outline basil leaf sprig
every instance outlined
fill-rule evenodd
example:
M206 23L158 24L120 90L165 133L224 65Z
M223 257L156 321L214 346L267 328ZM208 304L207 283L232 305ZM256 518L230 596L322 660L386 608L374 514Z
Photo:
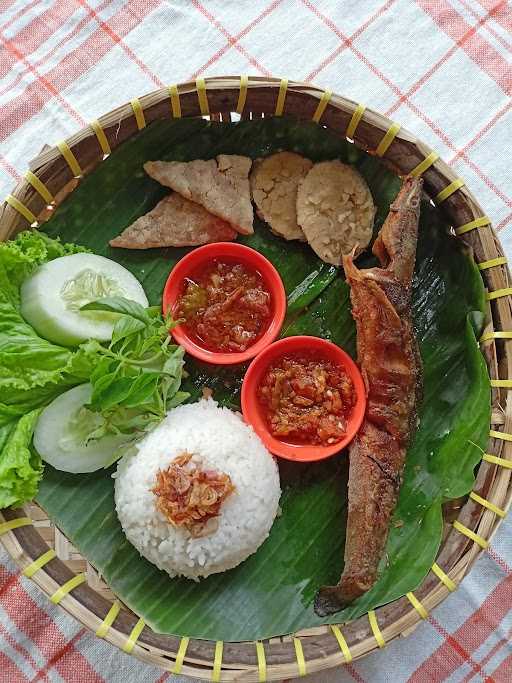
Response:
M99 311L119 315L108 347L95 340L86 341L81 348L88 354L94 355L98 360L90 379L93 391L88 410L101 415L102 421L94 420L94 428L86 435L86 440L98 439L108 434L126 435L128 444L133 442L159 423L169 410L187 399L189 394L180 390L184 361L184 349L172 343L170 331L176 324L169 315L163 317L158 307L145 308L136 302L120 297L107 297L83 305L81 311Z

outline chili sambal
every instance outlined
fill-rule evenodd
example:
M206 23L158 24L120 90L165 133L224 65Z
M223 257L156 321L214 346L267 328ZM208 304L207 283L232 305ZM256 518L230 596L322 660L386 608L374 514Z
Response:
M342 366L314 355L303 352L284 356L269 367L258 390L258 398L263 408L270 431L274 437L293 443L315 445L331 445L342 439L346 434L347 421L355 403L355 395L352 381Z
M272 307L271 296L261 276L257 271L242 263L218 260L210 263L185 278L184 289L177 306L178 317L184 320L189 334L196 339L198 344L214 352L242 352L252 345L265 333L272 316Z

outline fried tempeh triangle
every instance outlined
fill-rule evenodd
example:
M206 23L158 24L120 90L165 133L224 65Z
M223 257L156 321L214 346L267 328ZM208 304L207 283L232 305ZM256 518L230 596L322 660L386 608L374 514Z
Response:
M250 197L250 189L248 176L252 163L250 158L237 155L219 155L216 159L181 162L149 161L144 164L145 171L154 179L163 185L169 187L188 199L200 204L211 213L228 222L234 229L243 234L253 234L253 210Z
M355 266L351 255L344 257L343 263L347 280L351 288L352 313L356 323L358 359L367 389L367 406L364 421L349 450L348 514L344 571L338 585L321 588L315 600L315 611L322 616L335 613L370 589L376 580L378 565L384 551L391 517L397 502L408 444L417 427L417 408L422 386L421 362L413 328L411 313L411 285L415 262L422 181L409 176L405 179L374 245L373 252L379 259L382 267L360 270Z
M149 212L139 218L118 236L110 241L110 246L131 249L146 249L160 247L175 247L198 246L213 242L233 240L238 235L228 223L206 211L203 207L182 197L175 192L163 199Z

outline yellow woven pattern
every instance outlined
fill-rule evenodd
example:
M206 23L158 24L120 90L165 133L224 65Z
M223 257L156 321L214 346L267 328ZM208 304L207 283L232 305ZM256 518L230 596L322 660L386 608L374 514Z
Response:
M397 123L393 123L388 130L380 142L375 152L378 157L382 157L386 153L396 136L399 131L401 126Z
M500 388L512 388L512 380L496 379L491 379L490 382L491 387Z
M470 231L477 228L488 226L492 223L491 222L490 217L484 216L476 219L454 229L457 235L461 235Z
M54 197L43 182L33 173L30 170L25 173L25 178L27 181L36 191L49 206L54 201Z
M207 95L206 92L206 84L204 78L196 78L196 86L201 115L206 116L210 113Z
M469 497L484 507L490 510L498 516L502 518L506 517L506 512L489 501L483 498L474 492L471 492Z
M128 654L132 652L139 637L141 633L144 628L145 624L144 620L141 617L135 625L122 648L124 652L128 653Z
M491 454L484 454L482 459L487 462L501 466L507 469L512 469L512 461L507 460Z
M104 638L118 615L121 608L120 602L115 601L111 606L107 614L102 622L96 631L96 635L100 638Z
M512 339L512 331L494 331L483 334L479 341L483 342L494 339Z
M344 656L346 663L350 663L353 658L347 643L338 625L331 625L330 627L337 641Z
M24 217L30 224L38 222L36 217L28 207L27 207L15 197L9 194L4 201Z
M236 112L241 115L245 106L247 96L248 84L248 76L243 74L240 78L240 88L238 100L236 108Z
M488 292L486 296L487 300L491 301L496 299L511 295L512 293L512 287L507 287L509 288L505 288L493 291Z
M96 136L101 149L104 155L111 155L111 149L108 140L102 127L98 120L94 120L89 124L95 133Z
M54 549L49 549L37 559L28 565L22 572L24 576L30 578L40 569L54 558L56 557L56 553Z
M496 430L490 430L488 435L492 438L500 439L506 441L512 441L512 434L504 432L494 431Z
M82 174L82 170L78 161L66 141L61 141L56 145L69 167L75 177L80 177Z
M328 103L332 96L332 91L328 90L325 90L322 95L315 112L312 118L313 121L317 123L319 122L323 114Z
M386 644L379 627L375 612L372 610L368 612L368 616L371 629L379 647L380 648L384 648Z
M266 660L264 648L263 643L259 641L255 642L257 656L258 666L258 677L259 683L263 683L267 680L266 665Z
M184 659L187 649L189 642L189 637L183 637L180 642L180 644L176 656L175 664L171 672L178 675L181 671L183 664Z
M438 194L433 200L438 204L443 202L463 186L465 185L465 181L460 178L459 177L442 190Z
M25 526L34 524L30 518L26 517L22 517L0 523L0 536L14 529Z
M483 538L461 523L457 519L453 523L453 527L458 531L472 540L480 546L484 551L488 546L488 541Z
M130 101L133 110L137 125L138 129L141 130L146 127L146 122L142 106L139 98L135 98Z
M348 139L353 139L357 128L364 114L366 107L359 103L354 111L350 121L347 127L345 135Z
M431 568L432 570L440 580L451 592L455 591L457 587L453 580L441 569L437 563L434 563Z
M422 604L416 597L412 592L407 592L406 596L417 611L422 619L428 619L428 612Z
M64 584L54 592L52 596L50 596L50 600L52 603L57 604L69 593L78 586L86 581L86 576L82 573L73 577Z
M507 258L503 256L504 257L499 257L481 262L477 264L479 269L482 271L495 266L503 265L507 263Z
M180 98L178 89L176 84L173 84L168 87L169 94L171 99L171 106L172 114L173 118L181 118L182 115L181 110Z
M295 637L294 636L293 640L297 662L299 676L305 676L307 672L305 657L304 656L302 644L299 638Z
M410 171L410 175L417 177L421 176L426 170L432 166L439 157L439 154L435 152L431 152L428 156L413 169Z
M288 79L281 79L280 86L276 105L275 114L276 116L280 116L283 114L284 106L288 84Z
M211 679L214 683L218 683L220 681L222 664L223 648L223 641L217 641L215 648L214 660Z

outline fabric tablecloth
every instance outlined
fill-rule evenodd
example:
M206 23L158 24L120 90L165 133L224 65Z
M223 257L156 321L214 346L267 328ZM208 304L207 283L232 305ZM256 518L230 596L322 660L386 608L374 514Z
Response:
M495 226L508 253L512 256L512 63L512 9L508 2L491 0L159 0L0 0L0 197L10 191L44 143L53 144L114 107L155 88L204 75L250 74L279 76L315 83L375 108L404 125L440 153L477 196ZM490 547L459 587L409 638L396 640L380 651L356 663L310 677L317 682L483 681L501 683L512 680L512 523L506 520ZM0 681L10 683L43 680L73 683L184 680L142 664L96 638L43 596L17 569L2 549L0 553Z

